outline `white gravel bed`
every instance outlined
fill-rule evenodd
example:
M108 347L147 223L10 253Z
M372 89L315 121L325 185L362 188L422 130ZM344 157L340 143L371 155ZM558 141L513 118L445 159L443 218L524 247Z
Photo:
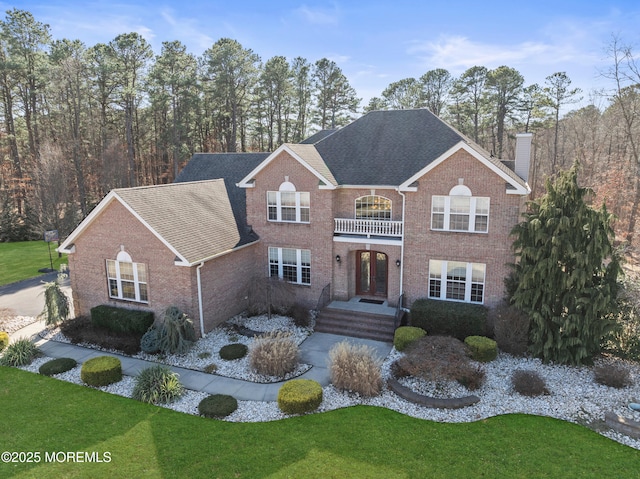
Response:
M6 316L2 314L5 310L0 310L0 331L4 331L11 334L37 321L38 319L34 317L28 316L18 316L8 315Z
M575 367L543 364L539 359L515 357L501 352L493 362L480 364L487 374L485 384L478 390L472 392L457 384L440 384L436 386L414 379L404 382L420 394L456 397L474 394L480 398L480 403L460 409L440 409L428 408L408 402L386 388L378 397L365 398L353 393L340 391L329 385L323 389L323 401L318 410L320 412L361 404L388 408L413 417L440 422L472 422L498 415L516 413L547 416L588 426L606 436L640 450L640 441L615 432L603 424L606 411L640 422L640 413L627 408L630 402L640 402L640 364L614 359L604 359L599 361L615 361L623 364L630 370L633 386L617 389L595 383L592 367ZM172 364L197 370L212 362L220 365L220 372L232 377L251 378L245 361L221 361L218 356L219 348L231 342L250 343L251 339L231 332L216 330L208 335L187 355L173 358ZM276 402L238 401L239 408L224 420L234 422L260 422L277 420L289 417L280 411ZM516 369L535 370L545 381L550 394L537 397L522 396L513 390L510 377ZM188 390L183 398L165 407L190 414L197 414L197 405L207 394ZM126 377L120 382L100 389L110 393L130 397L134 382L134 378ZM382 365L383 377L388 378L390 365L402 354L393 349ZM55 377L80 384L80 367ZM39 358L23 369L35 372L49 358ZM287 318L277 320L270 325L282 329L292 328ZM255 324L244 326L256 329L267 321L256 318ZM308 331L303 330L295 333L300 342L306 338ZM205 351L212 355L204 359L197 356Z
M311 365L301 363L295 370L283 377L279 377L263 375L253 372L249 366L249 355L237 360L228 361L220 358L219 351L223 346L233 343L242 343L250 347L254 339L237 333L224 325L213 330L198 340L186 354L180 355L154 355L141 352L131 357L159 363L201 371L213 364L217 375L259 383L272 383L290 379L300 376L310 369ZM312 333L312 329L295 326L289 317L273 315L271 319L264 315L247 318L240 314L227 322L240 325L257 332L287 331L296 343L300 344ZM56 341L70 343L69 339L56 328L45 332L43 337ZM122 354L120 351L110 350L87 344L86 346L108 352Z

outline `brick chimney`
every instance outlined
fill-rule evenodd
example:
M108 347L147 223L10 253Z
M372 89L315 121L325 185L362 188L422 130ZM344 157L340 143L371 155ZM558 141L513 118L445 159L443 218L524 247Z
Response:
M532 133L520 133L516 135L515 164L515 173L525 181L528 181L530 168L531 156Z

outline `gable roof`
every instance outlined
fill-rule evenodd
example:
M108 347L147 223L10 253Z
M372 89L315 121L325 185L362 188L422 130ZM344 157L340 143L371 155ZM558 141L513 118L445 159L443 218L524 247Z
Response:
M80 224L63 243L59 249L69 252L74 242L101 213L114 201L119 202L176 255L176 263L186 266L190 266L232 250L242 245L241 236L237 228L224 180L218 179L206 181L177 183L164 185L118 189L113 189Z
M464 149L505 180L508 193L527 194L530 188L519 176L486 151L426 109L372 111L339 130L324 130L306 140L301 144L286 144L281 146L241 180L237 185L244 188L253 186L254 177L283 151L287 151L297 160L318 177L321 182L321 188L333 188L341 186L394 186L409 191L415 188L408 185L460 149Z
M241 237L241 245L258 240L257 235L247 226L246 211L246 190L235 187L237 183L269 156L269 153L198 153L193 156L175 179L175 183L179 183L215 179L224 179L226 188L236 224Z

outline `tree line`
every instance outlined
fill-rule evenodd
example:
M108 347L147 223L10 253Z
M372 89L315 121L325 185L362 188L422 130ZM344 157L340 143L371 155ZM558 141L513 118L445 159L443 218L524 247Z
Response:
M638 140L640 105L638 94L640 79L633 51L614 38L610 47L611 70L603 73L611 79L611 90L591 97L589 106L563 114L584 95L563 71L550 74L542 85L525 85L524 77L515 69L504 65L492 70L476 65L455 78L446 69L433 69L420 77L394 81L364 106L339 66L325 57L312 63L306 58L275 56L264 61L256 53L230 38L221 38L197 58L180 41L165 41L158 55L138 33L123 33L108 43L85 46L80 40L52 39L49 26L38 21L27 11L12 9L0 23L0 102L3 108L0 123L0 240L12 240L31 236L40 237L44 229L57 229L64 237L111 188L171 182L194 152L272 151L284 142L299 142L318 130L342 127L369 110L382 109L427 108L499 158L513 158L514 133L534 131L534 166L530 182L534 191L541 190L545 178L580 161L584 178L600 197L612 202L610 209L620 217L620 229L632 240L640 197L640 146ZM626 194L611 194L620 187Z

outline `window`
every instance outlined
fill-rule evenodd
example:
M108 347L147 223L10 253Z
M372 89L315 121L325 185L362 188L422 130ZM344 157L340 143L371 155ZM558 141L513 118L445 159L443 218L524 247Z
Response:
M391 221L391 206L392 204L391 200L385 197L372 195L357 198L355 205L355 219L367 219L387 221Z
M280 185L279 191L271 191L267 192L267 199L268 221L287 222L309 223L310 217L310 192L297 192L294 185L287 181Z
M311 270L310 251L297 249L269 247L269 273L270 277L278 277L288 282L297 284L310 285L310 274Z
M469 189L462 185L458 185L451 190L449 196L432 196L431 226L431 230L478 232L484 233L488 232L489 209L490 199L487 197L472 197Z
M118 254L118 260L106 260L109 294L110 298L146 303L148 302L147 279L145 264L131 262L128 254L122 252Z
M484 289L486 265L477 263L470 263L453 261L433 260L429 260L429 291L428 295L430 298L478 303L483 303L484 297Z

